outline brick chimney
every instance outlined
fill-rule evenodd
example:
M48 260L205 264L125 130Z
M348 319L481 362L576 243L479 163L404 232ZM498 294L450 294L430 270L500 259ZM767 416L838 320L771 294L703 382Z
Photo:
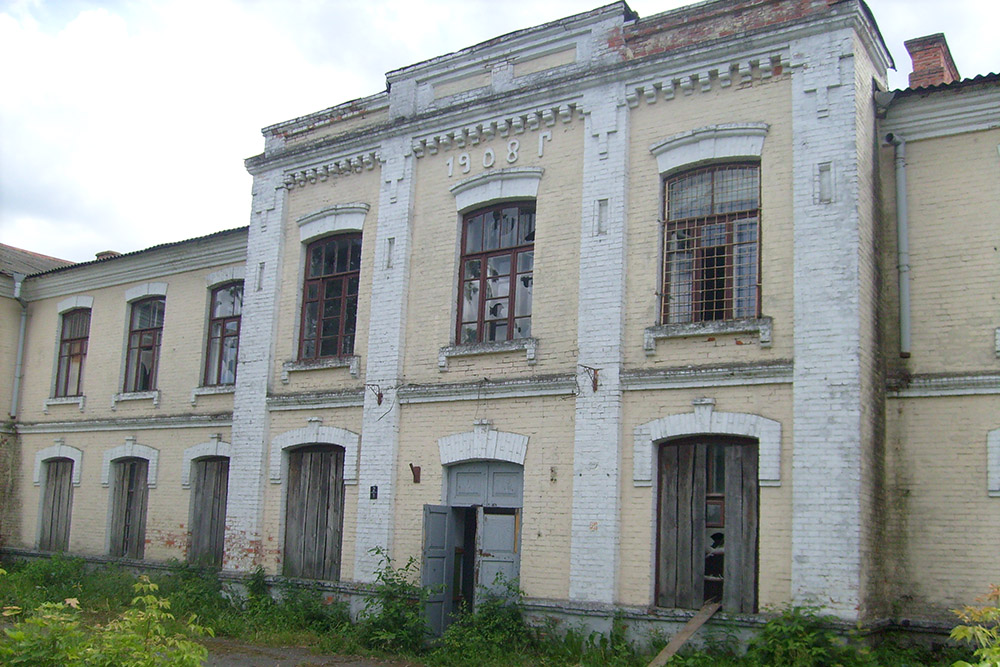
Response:
M113 250L106 250L95 253L96 260L102 260L111 258L121 256L121 253Z
M938 33L905 41L904 46L912 59L912 71L909 76L909 88L917 88L949 83L961 79L943 33Z

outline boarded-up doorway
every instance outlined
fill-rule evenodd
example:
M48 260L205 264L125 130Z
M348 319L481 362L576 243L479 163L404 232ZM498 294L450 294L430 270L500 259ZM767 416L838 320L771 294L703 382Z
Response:
M191 538L188 556L189 562L203 565L218 566L222 563L228 490L229 457L209 457L192 461L191 528Z
M45 551L60 552L68 550L73 496L72 480L73 462L70 458L54 458L45 461L45 475L41 516L41 532L39 542L39 549Z
M286 516L283 572L285 576L339 581L344 491L343 474L344 448L331 445L310 445L292 450L288 454L288 480L286 500Z
M698 437L664 443L659 449L659 495L657 538L657 565L656 604L661 607L700 608L707 602L719 601L725 611L751 613L756 611L758 523L758 480L757 473L758 445L756 440L729 438Z
M432 590L426 606L428 623L435 634L440 634L461 610L474 608L478 598L485 594L504 595L508 593L506 584L516 582L519 576L520 556L520 533L523 481L523 469L520 465L498 461L475 461L450 466L447 471L447 505L424 505L422 585Z
M144 555L145 532L148 492L147 480L148 468L148 460L141 458L124 458L113 461L112 513L110 529L110 556L141 559Z

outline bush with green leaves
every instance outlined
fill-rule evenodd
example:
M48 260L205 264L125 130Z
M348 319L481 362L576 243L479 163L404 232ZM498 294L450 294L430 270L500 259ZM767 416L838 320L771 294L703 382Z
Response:
M458 611L456 618L444 632L429 658L431 663L437 665L465 665L471 660L480 665L510 664L515 656L528 654L533 647L532 634L524 619L521 604L521 592L516 583L498 577L493 591L481 590L475 610L464 609Z
M786 667L821 667L838 664L845 656L845 643L831 627L832 618L820 616L818 609L807 607L793 607L784 610L779 617L768 622L760 632L751 640L747 654L752 659L763 665L782 665Z
M963 661L957 661L953 667L1000 667L1000 585L991 585L989 593L979 599L981 606L967 606L955 612L963 622L952 630L950 635L952 639L969 643L975 646L974 656L977 662L971 663Z
M206 649L190 639L194 635L211 634L210 630L197 625L194 616L182 624L183 632L170 630L175 621L168 600L157 595L157 586L146 577L141 577L134 587L137 594L128 608L108 624L88 626L82 623L78 599L70 598L58 603L47 602L28 612L14 606L5 608L3 615L14 618L23 617L11 628L4 629L4 636L0 641L0 663L7 665L57 666L78 665L85 667L149 667L168 665L180 667L198 667L208 655Z
M418 575L418 568L415 558L410 557L403 567L395 567L387 551L379 546L369 552L379 558L379 564L375 572L375 582L370 592L366 595L364 607L359 616L357 630L361 641L367 648L385 651L397 651L410 654L416 653L421 649L428 634L428 629L424 616L424 607L427 597L427 591L415 582Z

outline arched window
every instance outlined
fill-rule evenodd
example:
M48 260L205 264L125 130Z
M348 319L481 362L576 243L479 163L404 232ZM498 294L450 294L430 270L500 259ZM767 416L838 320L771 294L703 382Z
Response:
M342 357L352 355L354 351L362 243L361 233L331 235L312 243L307 248L300 337L299 360Z
M62 314L57 376L54 397L82 396L84 364L88 347L91 312L89 308L78 308Z
M204 382L206 386L235 384L243 295L243 282L232 282L215 288L212 292Z
M671 324L759 317L760 312L759 263L760 178L758 163L727 163L708 166L670 176L664 180L663 277L662 281L661 324Z
M530 337L533 278L533 261L535 226L535 202L515 202L496 205L466 213L463 218L457 330L457 344L505 341Z

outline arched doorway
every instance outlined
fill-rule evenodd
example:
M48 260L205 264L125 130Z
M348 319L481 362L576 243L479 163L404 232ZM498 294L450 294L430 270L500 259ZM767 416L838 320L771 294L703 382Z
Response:
M446 505L424 505L422 584L434 590L427 603L428 620L436 634L442 632L456 611L475 607L477 595L488 593L503 595L506 591L504 584L518 579L520 562L520 532L523 489L523 466L505 461L486 460L464 462L446 466Z

